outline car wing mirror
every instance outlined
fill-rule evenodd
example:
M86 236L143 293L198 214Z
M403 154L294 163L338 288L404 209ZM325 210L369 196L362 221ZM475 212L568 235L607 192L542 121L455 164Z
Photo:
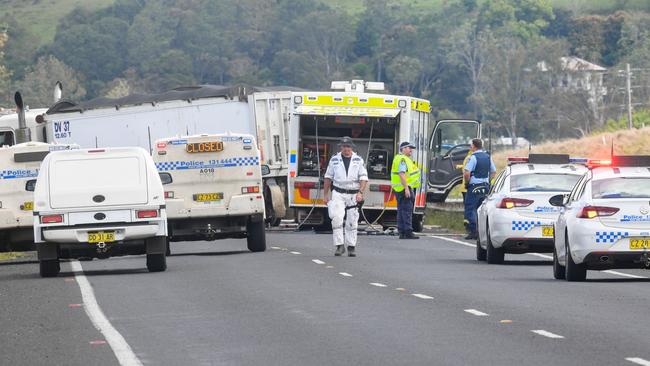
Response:
M36 183L36 179L31 179L26 182L25 189L26 191L33 192L35 189Z
M270 174L271 173L270 168L268 165L261 165L261 172L262 176L265 176Z
M549 199L549 203L553 206L558 207L562 207L566 205L566 201L567 195L565 194L559 194L554 196L553 196Z
M173 181L172 177L170 173L162 172L160 174L159 172L160 179L162 184L165 185L172 183Z

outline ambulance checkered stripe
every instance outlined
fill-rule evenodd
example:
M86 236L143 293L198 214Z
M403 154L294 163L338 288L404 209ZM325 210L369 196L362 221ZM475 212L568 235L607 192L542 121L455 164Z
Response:
M527 231L531 229L532 227L536 226L540 226L542 225L541 221L517 221L513 220L512 223L512 230L515 231Z
M596 243L613 243L619 240L620 239L625 238L629 236L629 232L620 232L622 231L615 232L611 231L613 232L596 232Z
M185 161L158 162L155 164L158 171L168 171L192 169L218 168L227 167L250 166L259 165L259 157L238 157L236 158L225 159L217 161L213 164L208 163L198 164L189 164Z

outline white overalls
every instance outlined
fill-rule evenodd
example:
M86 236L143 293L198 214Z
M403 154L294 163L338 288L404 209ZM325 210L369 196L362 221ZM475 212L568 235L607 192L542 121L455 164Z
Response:
M357 206L356 193L340 193L333 189L330 201L328 203L328 213L332 223L333 237L333 241L335 246L341 245L356 246L357 240L357 229L359 217L359 213L358 209L354 208L347 209L347 217L346 214L346 207ZM360 181L368 181L368 174L362 158L353 152L347 174L343 160L340 153L333 156L330 160L325 174L325 178L331 179L334 187L346 190L359 190L360 186ZM346 217L345 228L345 235L343 229L344 217Z

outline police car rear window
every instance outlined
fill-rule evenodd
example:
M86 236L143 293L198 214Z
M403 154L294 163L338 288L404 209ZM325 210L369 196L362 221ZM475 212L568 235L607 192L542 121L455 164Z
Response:
M613 178L598 180L592 182L592 197L595 199L630 198L650 198L650 178L646 178L616 177L618 178Z
M532 174L526 174L512 175L510 179L510 192L570 192L581 177L581 175L569 174L553 174L536 173Z

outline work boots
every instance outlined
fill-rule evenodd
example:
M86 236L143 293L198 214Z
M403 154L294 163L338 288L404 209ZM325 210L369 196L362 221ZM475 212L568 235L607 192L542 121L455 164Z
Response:
M407 232L400 234L400 239L420 239L420 237L413 234L414 233L410 231L408 232Z
M354 246L348 246L348 256L351 257L356 257L355 248Z
M337 245L336 247L335 256L340 256L344 254L345 253L345 249L344 245Z

